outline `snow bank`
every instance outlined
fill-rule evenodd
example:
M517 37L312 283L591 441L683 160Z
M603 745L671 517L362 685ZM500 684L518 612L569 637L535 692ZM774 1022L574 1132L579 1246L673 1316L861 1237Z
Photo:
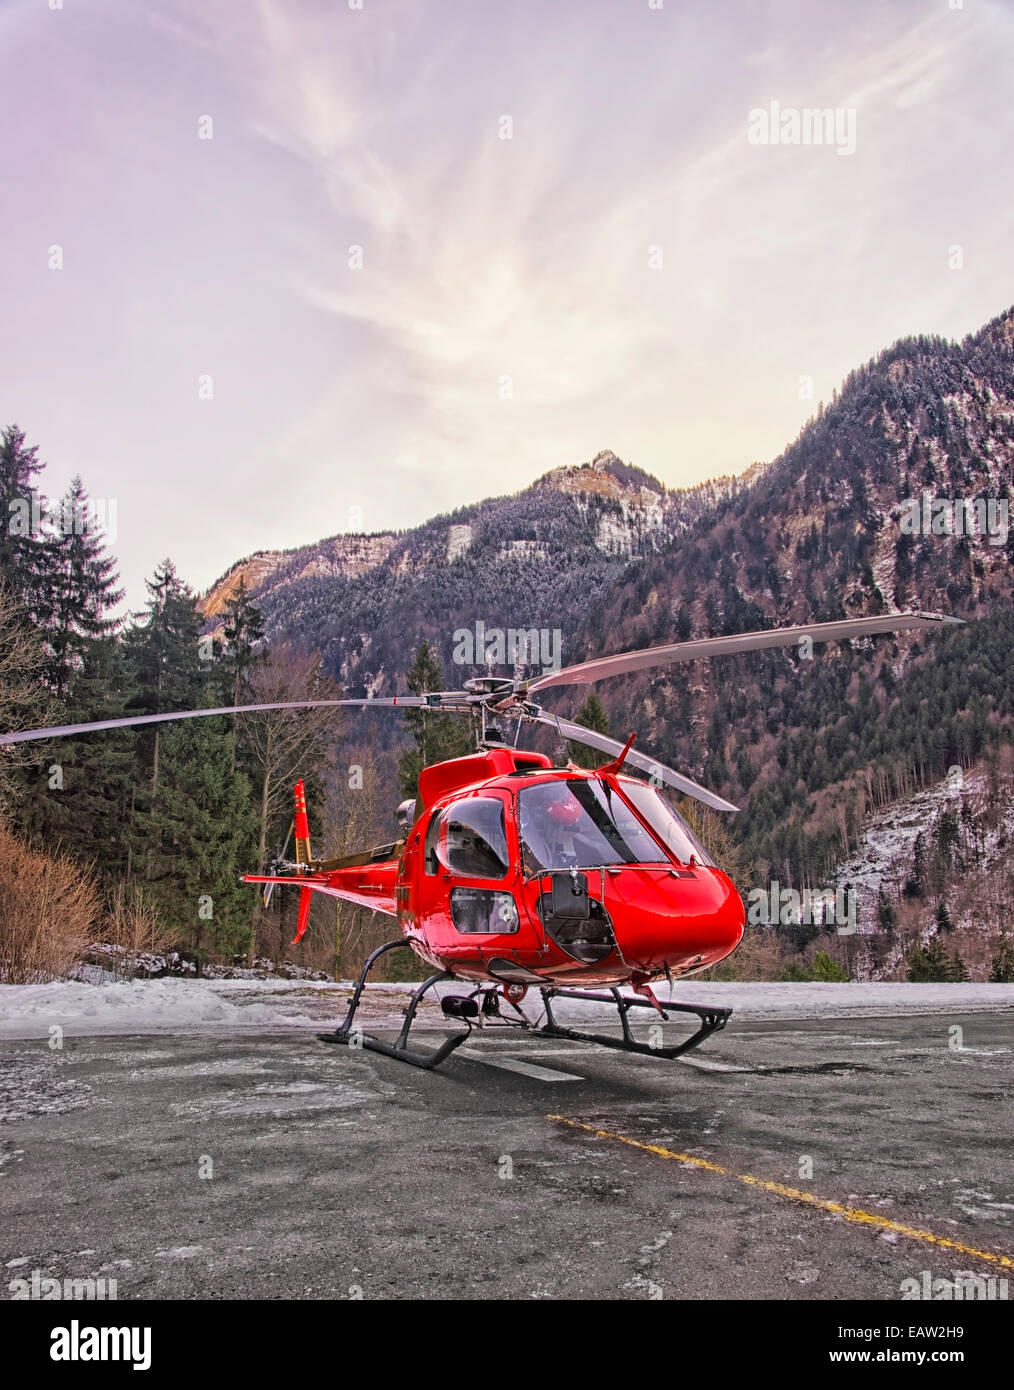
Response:
M99 984L78 981L18 986L0 986L0 1039L48 1038L50 1026L60 1025L68 1036L153 1034L224 1029L317 1028L334 1025L343 1015L349 984L270 980L194 980L166 978ZM686 981L676 986L674 997L682 1002L733 1008L737 1019L810 1019L889 1016L900 1013L957 1015L963 1013L1014 1009L1014 985L874 983L713 983ZM411 984L369 986L360 1017L365 1027L397 1028ZM561 1019L616 1017L611 1005L557 1001L553 1009ZM443 1017L432 1006L420 1012L419 1024L443 1026ZM540 995L533 989L525 1002L526 1013L535 1020L541 1008ZM440 987L440 993L466 993L468 986L452 981ZM669 993L664 984L656 991L663 1004ZM651 1017L639 1008L637 1018Z
M306 1009L307 999L335 987L303 981L193 980L180 977L99 983L71 981L34 985L0 985L0 1038L47 1038L50 1026L60 1025L68 1035L143 1034L220 1027L263 1027L280 1024L301 1026L320 1025L320 1014L312 1018Z

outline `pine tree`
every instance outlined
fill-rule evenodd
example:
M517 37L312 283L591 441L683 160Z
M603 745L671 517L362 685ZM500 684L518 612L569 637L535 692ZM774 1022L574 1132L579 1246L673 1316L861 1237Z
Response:
M80 477L74 477L62 501L63 528L54 541L54 584L51 624L47 638L52 653L49 682L58 699L66 699L76 671L80 670L88 644L116 630L119 623L108 615L124 595L118 585L116 561L106 553L104 537L96 528L92 505Z
M609 719L603 703L597 694L592 690L576 713L574 721L592 731L606 735L610 734ZM614 755L597 753L587 745L572 741L568 745L568 755L571 761L583 767L595 769L611 760Z
M211 706L222 701L203 699L205 689L214 673L212 663L202 663L198 646L200 620L192 592L178 577L171 561L165 560L158 566L152 579L147 581L148 601L146 609L137 615L123 637L130 681L136 692L126 712L133 714L158 713ZM129 876L139 873L146 878L153 873L157 843L151 831L151 818L157 811L162 743L172 725L157 724L138 729L138 756L127 831Z
M850 978L848 973L828 952L818 951L814 955L813 970L815 980L823 982L848 982Z
M148 880L167 923L181 932L199 965L213 955L226 955L246 949L250 938L251 889L239 882L239 876L253 868L256 856L256 824L247 777L232 772L233 740L226 721L220 718L202 718L171 726L163 738L161 779L158 797L142 822L150 839L151 859Z
M877 907L877 925L880 932L891 933L895 928L897 917L894 905L888 897L882 885L878 888Z
M402 794L407 797L417 797L419 775L423 768L434 763L465 755L472 750L468 727L459 716L446 713L408 708L404 716L407 729L414 737L416 746L403 752L399 758L398 767L399 784ZM443 670L436 650L425 639L416 649L414 659L406 674L407 685L414 694L429 694L443 689Z
M33 803L37 809L31 825L22 820L22 830L34 831L81 863L92 864L108 892L129 871L128 829L135 784L139 733L135 728L102 731L46 745L36 775L36 786L45 787L44 797L23 803L23 811ZM86 640L81 668L75 675L65 716L72 724L125 716L135 694L124 646L114 635Z
M959 826L957 814L952 810L947 810L941 816L936 828L936 855L935 878L941 886L952 866L954 855L959 843Z
M949 982L952 977L952 963L945 952L940 937L935 935L925 948L917 944L910 950L906 959L907 971L907 981L912 982Z
M936 908L935 919L938 932L951 932L953 929L953 924L951 919L945 902L941 901Z
M52 622L55 557L55 547L44 499L39 492L36 479L42 470L37 446L28 446L24 432L11 424L0 436L0 583L24 610L28 620L36 630L48 630Z
M950 955L950 965L948 978L952 982L965 982L969 980L969 972L967 966L959 953L955 951Z
M245 580L240 579L234 594L227 602L224 617L224 631L225 643L221 659L232 704L239 704L242 691L253 663L255 650L265 637L262 613L251 603Z
M992 958L990 978L990 983L1014 983L1014 942L1005 932L1001 934L996 953Z
M108 891L128 870L129 814L134 793L138 730L119 728L41 744L28 744L33 760L22 781L15 824L24 837L38 837L49 847L66 852L83 865L93 866ZM73 724L124 716L133 691L122 645L113 637L89 639L71 689L72 698L61 714L61 719Z
M913 850L913 865L909 876L904 886L903 893L906 898L923 898L925 891L926 856L923 836L921 832L916 835Z
M138 692L134 707L137 713L156 713L198 707L203 678L211 667L202 672L198 644L200 621L193 593L179 578L171 561L166 559L156 569L153 579L145 581L149 596L146 610L135 616L134 626L127 631L125 639ZM159 756L163 725L153 725L145 740L148 751L148 779L151 797L157 796L159 773Z
M46 726L54 713L53 703L40 682L45 656L39 634L27 621L26 613L0 584L0 728L11 731ZM39 760L33 744L8 745L0 753L0 817L16 816L22 802L26 778Z
M224 630L225 644L220 657L220 666L224 685L231 703L236 706L246 699L249 691L249 678L255 658L255 649L265 636L262 614L250 601L245 580L241 578L235 592L226 605ZM234 772L240 757L239 716L232 716Z

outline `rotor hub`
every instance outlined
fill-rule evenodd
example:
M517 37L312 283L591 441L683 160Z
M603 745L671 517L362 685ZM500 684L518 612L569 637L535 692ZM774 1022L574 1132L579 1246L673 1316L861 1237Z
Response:
M503 698L515 694L516 684L512 679L492 676L483 676L468 679L463 684L463 689L471 694L476 694L487 697Z

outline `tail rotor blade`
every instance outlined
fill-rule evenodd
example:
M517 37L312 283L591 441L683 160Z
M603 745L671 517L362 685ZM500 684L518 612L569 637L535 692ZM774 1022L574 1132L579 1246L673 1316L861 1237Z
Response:
M275 885L274 882L268 882L265 886L262 896L263 905L266 910L269 907ZM278 857L280 860L284 860L294 828L294 823L290 823L290 825L281 853Z

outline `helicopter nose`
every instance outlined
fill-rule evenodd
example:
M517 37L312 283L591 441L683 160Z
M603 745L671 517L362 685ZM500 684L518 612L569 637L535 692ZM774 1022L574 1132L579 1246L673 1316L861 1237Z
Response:
M611 917L620 950L627 963L651 972L699 969L720 961L737 946L742 937L746 916L741 898L730 880L720 870L697 865L686 869L654 869L630 867L606 873L604 887L606 909Z

